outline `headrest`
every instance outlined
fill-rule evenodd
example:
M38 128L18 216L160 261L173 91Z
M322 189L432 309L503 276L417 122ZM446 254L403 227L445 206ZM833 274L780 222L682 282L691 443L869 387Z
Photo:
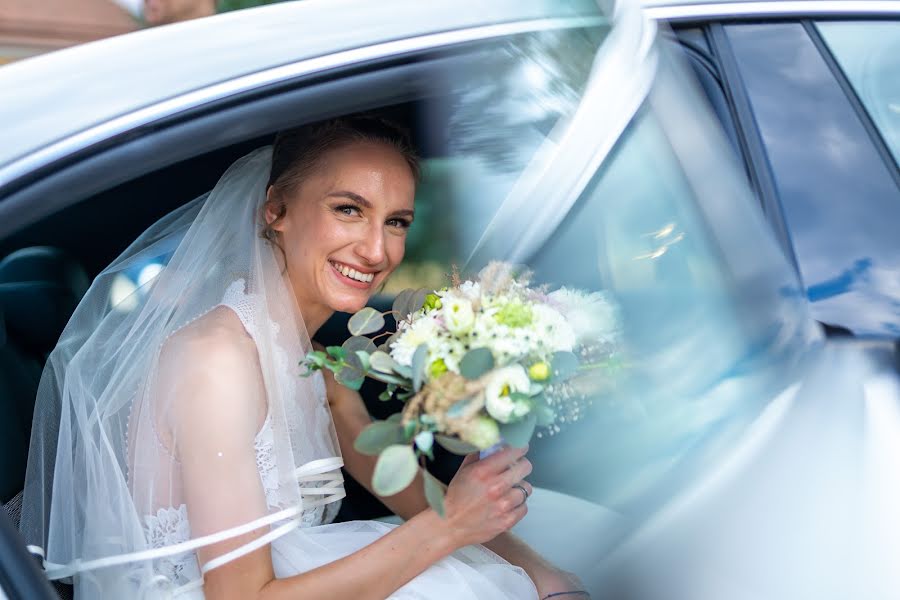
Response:
M3 316L8 337L22 348L37 355L46 355L52 350L75 308L89 286L89 277L81 265L60 249L49 247L32 247L16 251L0 261L0 312Z

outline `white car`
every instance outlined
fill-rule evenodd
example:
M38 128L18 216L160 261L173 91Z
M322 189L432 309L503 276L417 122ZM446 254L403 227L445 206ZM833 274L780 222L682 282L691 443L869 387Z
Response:
M406 263L386 292L410 285L436 286L451 262L473 269L494 258L526 263L538 282L609 291L621 304L626 365L615 387L571 408L558 434L536 438L530 447L537 493L518 532L557 564L579 574L595 598L820 600L897 598L900 545L900 395L896 340L900 335L900 172L900 1L678 2L619 3L606 12L590 1L508 0L450 2L309 0L289 2L133 33L0 67L0 367L0 498L15 521L23 482L34 396L41 366L90 280L154 220L209 189L232 160L270 141L279 129L338 115L373 110L409 127L424 159ZM8 519L0 518L0 586L9 598L51 598L70 593L64 584L50 589ZM155 259L108 290L112 302L139 292L166 263ZM344 518L383 517L362 498L360 488L349 488ZM373 415L391 413L369 389ZM454 462L439 456L437 471L451 477Z

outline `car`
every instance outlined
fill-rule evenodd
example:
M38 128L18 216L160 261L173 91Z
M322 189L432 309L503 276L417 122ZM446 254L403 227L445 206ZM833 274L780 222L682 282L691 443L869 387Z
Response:
M897 340L900 329L900 246L892 230L900 215L900 62L900 1L618 2L605 11L591 1L390 2L307 1L282 3L112 38L1 67L0 224L0 397L3 403L0 497L12 519L0 519L0 586L9 598L52 598L72 592L63 584L51 590L15 530L39 370L91 279L152 222L209 189L232 160L272 140L277 130L337 115L373 110L408 127L424 158L415 225L409 235L407 259L376 304L407 286L439 287L452 263L472 270L496 258L525 264L539 283L608 291L620 304L628 357L622 377L603 392L567 407L558 431L549 429L531 443L532 481L540 490L518 532L556 563L580 575L596 598L888 598L895 579L886 561L899 529L882 502L897 498L896 472ZM127 309L129 295L144 293L166 261L153 259L109 288L110 302ZM343 519L384 517L386 510L349 481ZM391 413L371 386L363 391L373 416ZM447 479L458 463L438 455L437 472ZM852 457L871 456L872 472L854 472ZM320 334L336 339L344 326L339 315Z

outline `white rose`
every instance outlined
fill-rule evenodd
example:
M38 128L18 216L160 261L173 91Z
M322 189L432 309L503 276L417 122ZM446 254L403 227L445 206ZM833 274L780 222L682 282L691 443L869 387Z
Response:
M471 301L461 298L454 298L452 299L447 299L443 304L442 312L447 329L455 335L467 334L475 323L475 316Z
M514 401L510 396L511 393L527 393L530 388L530 381L526 371L521 365L516 364L499 369L490 374L485 389L485 406L489 415L501 423L508 423L511 419L522 416L528 412L526 403Z

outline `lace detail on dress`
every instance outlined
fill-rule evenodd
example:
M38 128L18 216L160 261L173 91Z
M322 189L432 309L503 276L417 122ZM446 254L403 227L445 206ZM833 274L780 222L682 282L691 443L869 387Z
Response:
M266 497L267 505L271 508L284 508L278 494L279 486L278 473L275 460L274 439L274 433L271 426L271 418L268 414L266 419L255 440L254 446L256 454L256 463Z
M186 505L182 504L177 508L162 508L158 510L156 515L146 515L144 529L148 545L155 549L169 546L189 540L191 536ZM180 585L201 577L195 554L191 552L186 552L182 554L158 559L155 564L155 569L157 573L166 577L170 581Z

